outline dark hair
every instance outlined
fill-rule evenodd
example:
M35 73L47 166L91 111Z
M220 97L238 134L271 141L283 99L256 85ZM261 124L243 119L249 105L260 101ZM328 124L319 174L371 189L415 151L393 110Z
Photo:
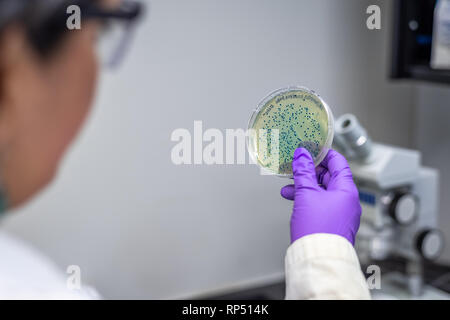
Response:
M66 11L68 6L74 4L81 6L96 1L82 0L0 0L0 34L9 23L17 22L22 25L33 48L38 51L41 55L45 56L49 54L62 39L67 30L66 23L67 15Z

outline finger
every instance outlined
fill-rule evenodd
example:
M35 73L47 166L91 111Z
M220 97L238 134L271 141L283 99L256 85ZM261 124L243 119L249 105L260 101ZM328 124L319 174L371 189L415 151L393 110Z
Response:
M281 190L280 193L282 197L288 200L294 200L295 196L295 188L294 184L284 186Z
M321 164L315 168L317 178L319 179L321 175L322 175L326 172L327 172L328 169Z
M295 150L292 164L293 170L293 176L295 188L296 190L303 189L318 188L318 186L315 168L312 158L309 152L304 148L299 148Z
M317 167L316 168L316 173L318 184L322 186L322 187L326 189L328 186L328 185L330 178L330 173L329 173L327 168L326 168L321 164Z
M328 171L322 176L321 181L322 181L321 184L326 188L324 189L328 189L329 182L331 178L330 174Z
M343 190L354 189L354 183L351 171L349 165L347 161L341 154L334 150L330 150L325 158L322 162L321 165L327 168L329 175L327 183L327 190L337 190L335 189Z

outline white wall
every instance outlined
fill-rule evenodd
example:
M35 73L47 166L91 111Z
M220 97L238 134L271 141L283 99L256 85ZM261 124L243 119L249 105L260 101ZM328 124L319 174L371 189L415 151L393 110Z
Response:
M387 73L389 1L336 0L285 0L281 1L233 0L224 1L202 0L154 0L151 13L142 25L130 56L120 72L104 75L98 99L90 121L68 156L55 183L31 204L7 218L3 228L31 242L51 257L63 268L70 264L81 265L83 279L93 283L106 298L162 298L183 296L254 279L269 279L282 274L284 253L289 243L289 217L292 204L279 198L279 188L288 181L272 177L261 177L254 166L175 166L170 162L171 132L178 127L192 129L194 120L202 120L206 128L244 128L252 110L260 99L271 90L290 84L300 84L315 89L327 100L336 116L346 112L356 113L375 139L407 146L411 144L411 108L412 90L408 85L387 82ZM368 31L365 26L365 8L374 2L382 5L383 31Z

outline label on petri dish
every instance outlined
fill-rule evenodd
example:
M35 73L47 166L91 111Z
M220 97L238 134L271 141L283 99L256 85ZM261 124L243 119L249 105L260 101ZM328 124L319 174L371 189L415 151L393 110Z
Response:
M295 150L300 147L306 148L311 154L315 162L316 162L321 153L327 142L329 134L328 130L328 114L326 108L319 97L308 91L300 89L293 89L273 95L258 109L255 119L250 125L249 149L258 164L270 173L278 175L292 175L292 159Z

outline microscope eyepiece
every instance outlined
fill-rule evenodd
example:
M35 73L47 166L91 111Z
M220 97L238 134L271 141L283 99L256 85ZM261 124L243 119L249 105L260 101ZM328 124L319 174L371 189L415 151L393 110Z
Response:
M360 124L356 117L352 114L345 114L337 119L335 129L335 142L338 148L342 149L342 150L349 158L353 158L362 159L366 158L370 155L372 147L372 142L366 131Z

